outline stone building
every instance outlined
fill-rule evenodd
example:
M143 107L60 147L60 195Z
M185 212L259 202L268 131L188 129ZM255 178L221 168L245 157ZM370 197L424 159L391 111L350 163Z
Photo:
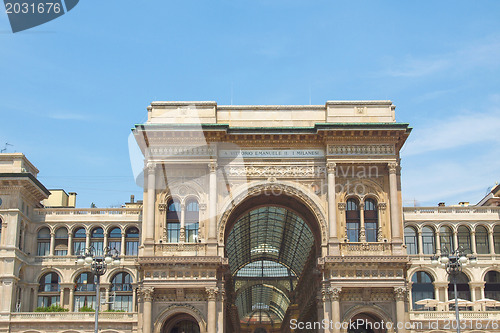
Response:
M497 319L497 313L478 301L485 298L499 299L496 253L500 253L498 186L478 205L402 208L399 152L410 133L409 125L395 122L395 108L390 101L330 101L320 106L221 106L213 102L153 102L148 108L148 121L134 126L133 133L142 155L135 159L136 181L144 187L143 201L131 200L120 208L75 208L76 193L47 189L37 179L38 171L23 154L0 154L0 307L0 332L92 332L94 313L83 311L96 306L94 278L89 268L76 263L77 255L89 247L100 253L109 247L120 251L121 265L110 267L101 279L102 311L99 318L100 332L174 333L179 332L444 332L430 326L437 321L441 326L454 317L449 305L447 276L442 268L431 267L431 256L443 246L465 245L479 258L479 266L465 269L458 294L472 301L462 316L480 324ZM430 297L441 303L425 311L415 302ZM67 312L45 312L52 308Z

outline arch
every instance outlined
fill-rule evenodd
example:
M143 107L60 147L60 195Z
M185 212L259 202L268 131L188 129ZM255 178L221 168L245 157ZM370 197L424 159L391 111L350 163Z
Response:
M447 252L455 250L454 249L456 244L454 242L453 231L452 227L446 224L443 224L439 226L440 238L441 251L444 252L445 248Z
M348 322L357 315L365 313L370 314L377 317L385 322L393 322L391 316L381 307L375 304L373 305L355 305L350 308L345 312L341 322Z
M368 242L377 242L378 238L379 219L378 212L377 201L371 195L364 199L364 220L366 240Z
M415 302L424 299L434 299L436 295L435 296L434 284L433 284L435 280L432 275L423 270L419 270L414 272L411 278L412 284L411 290L412 296L412 309L415 310L419 308Z
M125 235L125 253L122 255L137 255L138 253L139 242L140 236L140 230L135 226L128 226L130 227L126 228Z
M233 201L229 197L222 206L223 208L218 223L218 236L219 246L224 246L225 240L231 227L230 223L236 223L235 218L230 219L229 217L240 216L242 212L248 209L248 202L251 201L256 205L267 203L271 203L280 201L285 207L295 207L289 203L291 202L306 210L308 216L304 216L305 220L310 223L311 229L317 238L317 242L318 246L326 246L328 232L327 234L326 214L317 196L309 193L299 185L286 182L266 182L254 182L249 186L245 184L237 188L234 192ZM263 195L266 200L262 200ZM277 192L281 195L276 196Z
M193 197L189 197L191 198L185 200L185 241L192 243L198 241L199 219L200 210L199 209L199 203L197 199Z
M411 255L415 255L419 253L418 240L418 236L417 229L411 226L408 226L404 228L404 240L407 250L407 254Z
M422 245L423 249L422 250L423 254L435 254L436 252L435 241L436 235L435 230L432 226L424 225L426 226L422 226L421 232L422 238Z
M476 253L481 254L489 254L490 252L489 232L487 228L483 225L477 225L475 229ZM496 241L495 244L496 246Z
M205 318L201 311L193 306L186 304L172 304L162 311L155 322L153 329L153 333L161 333L164 326L168 321L178 315L184 315L186 314L192 317L198 324L200 329L200 333L207 333L207 323Z
M462 246L465 250L471 250L471 230L468 226L464 225L459 225L457 229L457 234L458 246Z
M61 283L65 283L63 282L62 281L62 271L61 273L58 269L51 267L46 267L42 269L35 278L35 281L39 281L43 275L44 275L51 272L55 272L59 276Z
M467 274L464 270L457 275L457 286L458 298L459 298L471 301L471 290L470 286L471 276ZM454 285L450 275L448 277L449 284L448 282L448 299L450 300L455 298L454 291Z
M485 282L484 288L485 296L485 298L495 299L494 300L500 301L500 272L496 270L492 269L485 273L483 279L481 280Z
M131 276L133 284L138 283L137 277L134 271L126 267L117 267L110 270L108 270L108 280L111 284L111 280L113 276L121 272L125 272L127 273Z
M360 211L362 203L357 197L349 197L346 201L345 210L347 235L347 240L350 242L360 242L360 236L361 216Z

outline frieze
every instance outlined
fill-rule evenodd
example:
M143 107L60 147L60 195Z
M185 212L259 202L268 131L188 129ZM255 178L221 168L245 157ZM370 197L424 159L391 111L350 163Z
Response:
M215 147L205 146L169 146L171 147L166 147L150 148L150 155L155 156L166 156L170 157L179 156L185 157L186 156L194 157L203 156L215 156L216 152Z
M383 155L395 155L395 146L390 144L373 144L371 145L328 145L327 151L327 155L346 156Z
M234 166L229 168L228 172L229 176L237 177L241 177L245 176L250 177L278 177L282 178L295 177L324 177L326 173L326 166Z

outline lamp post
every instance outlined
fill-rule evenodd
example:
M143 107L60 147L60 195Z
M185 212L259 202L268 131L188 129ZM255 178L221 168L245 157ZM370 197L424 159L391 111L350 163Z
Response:
M431 259L431 264L435 267L441 266L448 274L453 281L454 287L455 307L455 311L457 326L457 333L460 333L460 328L459 309L458 305L457 284L457 279L459 275L462 271L462 268L468 265L475 266L477 263L477 258L473 255L466 256L465 250L461 245L455 250L449 253L445 246L442 251L441 256L434 255Z
M76 263L82 265L89 267L95 278L96 292L95 326L94 332L98 333L98 319L100 307L100 277L106 273L108 265L116 265L117 266L121 264L119 253L116 249L112 249L108 247L103 250L99 252L92 246L82 251L81 255L78 255Z

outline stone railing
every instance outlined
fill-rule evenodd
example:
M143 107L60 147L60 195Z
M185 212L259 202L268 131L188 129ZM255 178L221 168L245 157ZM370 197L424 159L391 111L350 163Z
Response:
M428 214L500 214L500 207L486 207L466 206L450 207L445 206L441 207L403 207L403 213Z
M26 313L10 313L10 321L94 321L95 317L94 312L28 312ZM117 312L99 312L99 321L137 321L137 313Z
M186 255L185 251L186 252L190 252L196 255L203 255L206 253L206 249L207 245L198 243L164 243L160 244L155 244L155 253L159 254L163 254L176 255L176 253L183 252L183 253L178 255Z
M130 208L45 208L41 209L36 209L35 211L37 215L139 215L142 213L142 209Z
M374 243L352 242L345 243L340 243L340 250L341 254L348 255L370 255L368 254L377 255L381 255L385 254L390 255L391 253L391 244L387 243Z
M410 320L452 320L456 319L454 311L410 311ZM500 311L460 311L460 316L461 320L478 320L491 319L500 320Z

